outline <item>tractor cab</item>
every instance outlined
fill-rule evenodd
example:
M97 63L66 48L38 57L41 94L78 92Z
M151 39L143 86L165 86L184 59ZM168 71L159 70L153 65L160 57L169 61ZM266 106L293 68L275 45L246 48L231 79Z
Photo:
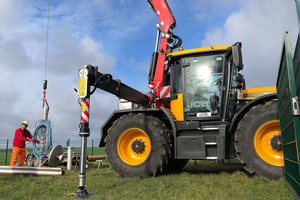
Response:
M178 121L203 119L220 119L231 118L235 112L235 107L237 99L237 91L239 84L237 80L239 68L236 66L241 64L234 64L234 60L239 61L239 54L233 56L232 46L218 46L216 47L208 47L175 52L168 55L169 64L171 77L171 110L175 115ZM182 108L177 106L182 104Z

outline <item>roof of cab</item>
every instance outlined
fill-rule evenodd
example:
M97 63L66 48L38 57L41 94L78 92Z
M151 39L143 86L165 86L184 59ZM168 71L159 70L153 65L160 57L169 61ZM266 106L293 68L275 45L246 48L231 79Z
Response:
M197 53L204 52L213 51L217 51L224 50L224 51L233 46L231 45L224 45L222 46L205 47L199 48L191 49L179 51L173 52L167 55L168 56L177 56L181 55Z

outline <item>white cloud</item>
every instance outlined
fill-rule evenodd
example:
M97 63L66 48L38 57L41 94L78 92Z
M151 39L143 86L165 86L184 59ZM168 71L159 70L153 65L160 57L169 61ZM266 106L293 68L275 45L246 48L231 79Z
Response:
M15 130L20 126L21 122L25 120L29 121L29 130L34 133L35 123L42 118L42 105L43 91L42 84L45 77L46 29L47 14L47 9L41 9L42 5L37 2L25 3L22 1L17 0L13 1L5 1L1 2L0 15L1 19L0 26L0 69L3 75L2 82L0 89L1 97L0 101L1 111L1 124L0 139L13 138ZM74 136L79 140L78 131L78 127L80 120L80 107L77 101L77 96L73 89L78 87L78 70L86 64L91 64L98 65L101 70L109 72L111 68L115 65L115 59L113 56L106 54L101 40L96 41L88 34L92 33L88 30L78 34L72 25L67 25L69 21L76 20L75 16L80 16L81 12L60 18L59 16L52 17L50 23L47 75L48 82L47 99L50 106L49 119L53 124L53 136L54 140L66 139ZM106 108L103 112L98 112L98 119L103 123L110 113ZM53 5L57 10L52 13L62 13L67 10L66 4L62 3L62 5ZM107 99L105 103L113 102L108 94L103 94L101 99ZM112 104L111 110L115 109L116 106ZM91 129L95 126L92 122ZM68 8L68 13L72 10ZM99 138L98 134L95 138Z
M19 70L23 70L31 66L32 65L32 61L26 50L26 48L23 43L22 40L17 37L15 38L17 39L4 39L4 37L0 35L0 55L1 65L3 65L7 71L13 68L14 70L18 69Z
M288 30L292 31L292 37L295 38L298 30L295 3L294 1L285 1L275 0L271 2L266 0L262 1L255 0L257 1L242 1L240 10L231 14L226 18L226 22L223 27L215 27L215 29L206 33L206 39L213 45L217 45L232 44L238 41L242 42L243 46L242 50L243 54L245 67L242 73L245 75L247 87L254 87L275 86L276 82L282 48L284 31ZM208 45L203 42L203 45Z
M80 39L73 37L70 27L62 27L52 36L53 38L51 42L51 48L49 48L49 73L54 73L60 76L71 75L70 73L76 71L80 68L87 64L97 65L105 71L109 71L115 64L115 57L111 56L104 53L103 52L102 42L97 42L93 40L90 36L86 35L84 38Z

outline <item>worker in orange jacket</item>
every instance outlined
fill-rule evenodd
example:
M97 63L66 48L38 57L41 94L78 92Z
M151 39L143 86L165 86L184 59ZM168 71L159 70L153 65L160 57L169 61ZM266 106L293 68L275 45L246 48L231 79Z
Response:
M21 127L19 128L15 131L15 135L13 141L13 153L12 153L10 166L15 166L18 157L20 154L18 166L22 166L24 163L26 155L26 148L25 141L35 142L39 143L39 142L36 138L35 140L28 129L27 131L28 123L27 121L23 121Z

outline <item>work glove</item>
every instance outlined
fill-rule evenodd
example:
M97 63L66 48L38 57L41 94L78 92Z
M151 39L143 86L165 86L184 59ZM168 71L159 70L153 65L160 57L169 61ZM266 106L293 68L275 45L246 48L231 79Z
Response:
M33 142L39 143L39 140L35 139L31 139L28 141Z

